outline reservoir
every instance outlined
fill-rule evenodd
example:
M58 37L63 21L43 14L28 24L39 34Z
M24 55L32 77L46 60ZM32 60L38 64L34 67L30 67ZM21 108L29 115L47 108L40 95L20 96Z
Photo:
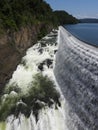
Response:
M78 23L80 24L68 25L63 26L72 34L79 39L89 44L96 46L98 46L98 24L94 23Z

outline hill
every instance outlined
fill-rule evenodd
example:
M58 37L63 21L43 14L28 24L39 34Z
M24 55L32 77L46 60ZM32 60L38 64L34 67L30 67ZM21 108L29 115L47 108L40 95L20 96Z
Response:
M77 20L67 13L63 11L53 11L49 4L48 4L43 0L1 0L0 3L0 90L1 92L3 87L4 89L5 83L7 83L8 82L12 75L13 71L14 71L21 60L21 58L25 53L27 49L36 43L36 41L48 33L54 28L61 24L72 23L76 23Z
M66 12L67 11L59 10L60 11L57 10L53 12L55 17L56 20L57 18L57 21L58 25L71 24L75 24L79 22L79 20L74 17Z
M48 23L57 24L56 22L58 21L60 24L71 23L76 23L77 20L71 15L64 11L55 11L53 12L49 4L42 0L1 0L0 5L0 26L2 30L2 28L9 29L17 30L22 26L30 25L35 24L37 24L41 22ZM57 21L55 20L56 17Z

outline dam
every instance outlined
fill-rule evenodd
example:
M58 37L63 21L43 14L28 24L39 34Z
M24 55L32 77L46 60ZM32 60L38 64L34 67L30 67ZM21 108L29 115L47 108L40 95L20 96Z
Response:
M98 130L98 48L92 46L87 44L84 42L79 40L69 33L66 29L61 26L59 27L58 46L58 50L56 56L55 66L54 73L57 81L62 91L65 98L66 104L66 118L67 126L68 130Z
M53 73L55 53L57 50L57 39L58 31L54 30L52 32L48 34L39 41L33 46L28 49L25 56L23 57L21 62L17 67L17 68L13 73L12 77L9 82L6 86L4 93L1 98L0 101L0 130L68 130L66 126L67 122L66 123L65 112L65 103L63 95L59 94L60 92L58 87L55 81L54 73ZM43 75L46 79L49 79L49 81L45 86L45 89L47 86L50 87L49 82L52 82L55 86L54 90L51 86L52 90L48 87L48 91L45 92L44 90L39 91L40 89L38 86L43 86L42 84L45 82L45 79L43 80L44 82L38 82L38 78L37 81L38 85L34 83L35 76L39 74ZM46 99L48 94L46 92L47 92L50 91L49 97L49 99L51 103L48 107L48 103L44 103L49 100L44 101L45 100L40 99L38 95L41 95L41 98L44 93ZM59 97L60 98L55 98L57 99L59 100L58 105L50 96L53 95L53 97L56 97L57 93ZM28 100L29 92L33 94L34 94L35 90L37 93L35 93L35 98L33 95L31 98L31 103L30 101L30 97ZM31 92L32 85L35 89ZM55 95L51 93L54 91ZM28 117L26 114L28 110ZM34 114L37 112L37 115ZM38 109L39 107L40 105L40 109ZM39 94L38 94L38 90L39 92ZM33 102L34 100L35 104ZM31 104L32 106L29 105Z

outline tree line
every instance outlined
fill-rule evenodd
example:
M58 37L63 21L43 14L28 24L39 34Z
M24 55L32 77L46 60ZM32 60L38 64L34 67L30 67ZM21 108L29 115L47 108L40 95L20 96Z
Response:
M42 22L46 23L50 23L56 26L56 25L72 23L77 23L78 21L77 19L67 13L68 12L62 11L53 11L49 4L48 4L43 0L1 0L0 3L0 28L17 30L21 27L23 26L37 24Z

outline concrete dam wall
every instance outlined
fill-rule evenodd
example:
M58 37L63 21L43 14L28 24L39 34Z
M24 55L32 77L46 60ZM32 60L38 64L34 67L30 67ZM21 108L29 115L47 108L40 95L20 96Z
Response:
M98 130L98 49L83 42L76 38L68 32L65 28L61 27L59 27L59 33L58 40L59 44L58 51L56 55L56 60L55 67L54 71L56 79L62 91L66 101L68 107L66 107L66 114L67 126L69 130Z

